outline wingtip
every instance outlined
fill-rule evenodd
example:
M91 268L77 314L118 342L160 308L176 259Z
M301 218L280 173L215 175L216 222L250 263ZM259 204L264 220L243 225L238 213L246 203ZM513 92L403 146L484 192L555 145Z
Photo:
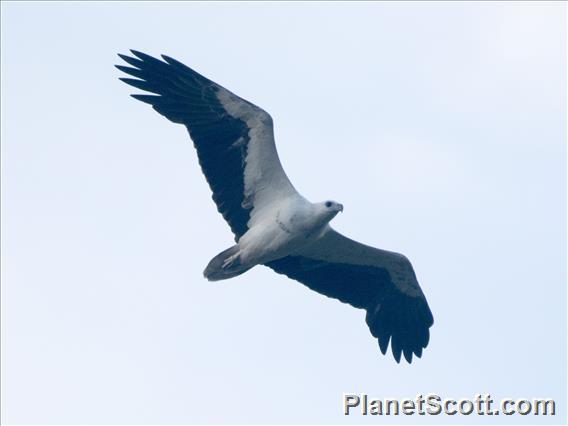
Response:
M127 78L123 77L119 77L118 79L123 82L127 83Z
M160 63L162 62L158 59L150 55L134 49L131 49L130 52L139 60L149 63Z
M123 72L128 73L128 71L133 69L134 68L130 68L123 65L117 64L113 65L119 70Z
M129 95L136 100L137 100L153 106L154 108L155 106L156 101L161 97L157 95L156 95L135 94L133 94Z
M425 333L423 345L422 347L425 348L428 346L430 338L430 335L429 328L425 330Z
M129 50L132 54L140 59L143 59L143 56L145 56L145 54L137 50L133 49L129 49Z
M117 56L123 60L126 61L129 59L131 59L130 57L126 55L121 53L117 53Z
M393 336L391 343L391 350L394 357L397 363L400 363L402 353L402 349L400 345L400 341L395 337L397 336Z
M389 337L381 339L381 338L378 339L379 345L380 350L383 355L386 355L387 349L388 349Z
M179 61L170 56L163 54L162 53L161 57L165 62L171 65L180 65L186 68L187 66Z

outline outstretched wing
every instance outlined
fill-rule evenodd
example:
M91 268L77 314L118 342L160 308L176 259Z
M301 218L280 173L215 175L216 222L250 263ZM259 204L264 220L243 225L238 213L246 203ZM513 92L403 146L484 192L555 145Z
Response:
M131 51L134 56L118 55L132 67L117 65L118 69L136 78L120 78L123 82L153 94L131 95L136 99L149 104L158 112L173 122L185 124L197 150L200 165L210 187L218 210L229 224L237 240L247 231L249 220L273 202L295 192L280 163L274 141L272 119L268 113L204 77L185 65L167 56L162 56L163 61L136 51Z
M266 264L275 271L301 282L311 289L327 296L367 311L366 321L373 336L377 338L381 352L385 354L390 340L392 352L396 361L400 362L401 352L410 364L413 354L420 357L429 340L429 329L433 324L433 316L410 263L403 255L370 247L352 240L329 228L327 232L321 239L293 256L289 256Z

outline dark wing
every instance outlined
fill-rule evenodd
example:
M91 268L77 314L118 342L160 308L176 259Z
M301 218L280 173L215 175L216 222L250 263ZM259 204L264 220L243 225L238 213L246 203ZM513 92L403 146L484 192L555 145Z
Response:
M314 291L367 311L366 321L373 336L377 338L381 352L385 355L390 340L392 352L396 361L400 363L401 353L410 364L413 354L420 358L429 341L429 329L433 324L433 317L425 297L420 288L410 262L402 255L370 247L349 239L330 228L323 238L294 256L290 256L265 264L276 271L302 283Z
M162 56L163 61L133 50L134 57L118 55L132 67L117 65L118 69L136 78L120 78L123 82L152 94L132 95L136 99L149 104L158 112L173 122L185 124L194 143L202 170L213 193L213 198L218 210L229 224L237 240L247 231L249 220L272 201L295 191L285 174L278 157L274 141L272 119L265 111L242 99L179 62L167 56Z

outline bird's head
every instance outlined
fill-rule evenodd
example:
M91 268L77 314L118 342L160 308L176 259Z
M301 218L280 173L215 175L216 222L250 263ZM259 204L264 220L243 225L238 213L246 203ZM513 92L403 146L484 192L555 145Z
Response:
M343 205L337 202L330 200L328 200L317 204L318 209L321 215L328 221L329 221L339 213L343 211Z

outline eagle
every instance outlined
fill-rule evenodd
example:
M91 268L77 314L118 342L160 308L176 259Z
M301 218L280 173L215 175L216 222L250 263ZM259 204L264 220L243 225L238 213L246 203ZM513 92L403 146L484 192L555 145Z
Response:
M234 234L235 244L214 257L204 270L204 277L211 281L225 280L241 274L258 265L264 265L322 294L366 311L366 322L382 353L386 354L390 342L393 357L399 364L402 356L411 364L413 355L420 358L429 341L429 329L433 324L433 317L410 262L404 255L368 246L348 238L332 228L329 223L343 209L343 205L333 200L313 203L304 198L294 187L286 175L277 153L271 116L261 108L243 99L166 54L159 59L131 49L131 56L118 54L128 65L115 65L118 69L130 76L119 80L148 93L130 95L136 99L150 105L160 114L175 123L183 124L187 129L197 152L199 163L212 192L213 201Z

